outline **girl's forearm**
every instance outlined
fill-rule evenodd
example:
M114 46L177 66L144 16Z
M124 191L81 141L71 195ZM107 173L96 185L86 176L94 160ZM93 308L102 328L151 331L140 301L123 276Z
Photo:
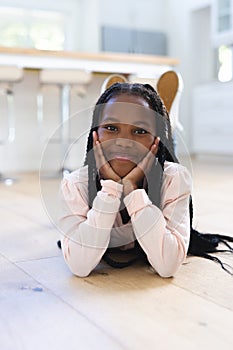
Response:
M186 257L189 239L189 217L184 208L188 208L188 197L178 200L172 204L162 212L159 208L152 204L144 190L136 190L124 200L131 219L135 235L139 243L145 252L150 263L159 274L163 277L170 277L174 275ZM181 219L179 216L180 211L185 213ZM173 214L169 218L169 212Z
M81 209L75 208L71 211L67 209L65 214L61 220L61 228L64 233L64 236L62 242L62 249L66 262L73 273L81 277L87 276L95 267L100 261L109 244L110 236L112 228L119 210L122 186L118 184L115 185L111 180L102 182L102 190L98 192L91 209L85 215L75 215L77 211L81 214ZM76 199L75 203L81 203L82 198L78 196Z

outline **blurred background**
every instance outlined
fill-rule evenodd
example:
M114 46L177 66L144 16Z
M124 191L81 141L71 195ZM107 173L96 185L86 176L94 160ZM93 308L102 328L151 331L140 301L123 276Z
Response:
M56 0L0 0L0 66L4 67L8 64L23 67L23 75L18 81L10 84L8 98L15 97L12 112L14 119L8 121L6 94L6 78L0 78L0 173L12 172L37 171L41 166L41 156L46 153L43 166L55 171L60 164L57 160L61 154L58 127L61 121L59 117L61 100L56 84L41 88L40 72L43 67L36 63L34 59L40 60L40 56L33 57L35 51L26 51L32 49L83 53L84 59L88 61L86 54L96 54L106 52L118 54L123 53L133 55L163 56L178 59L177 64L164 69L173 69L180 73L183 79L184 87L179 108L179 118L183 128L177 139L177 151L180 155L189 154L196 157L201 155L227 157L232 160L233 150L233 84L232 79L233 55L233 0L118 0ZM91 81L83 86L71 90L69 116L76 115L74 124L69 126L69 137L76 139L79 131L79 141L74 149L74 166L82 163L82 152L78 153L84 146L85 132L89 126L89 118L94 104L100 92L102 84L108 74L115 73L114 68L106 68L100 58L98 69L89 62L88 70L92 74ZM38 95L43 92L43 124L38 116ZM147 69L144 78L157 79L159 74ZM52 57L48 55L49 67L61 68ZM119 60L122 70L117 67L117 73L126 73L125 61ZM24 54L14 54L14 48L26 49ZM63 68L70 68L69 63L64 57ZM113 59L117 61L117 54Z

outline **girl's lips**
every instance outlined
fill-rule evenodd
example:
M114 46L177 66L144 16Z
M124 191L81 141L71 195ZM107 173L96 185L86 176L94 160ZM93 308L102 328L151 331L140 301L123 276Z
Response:
M132 160L125 156L115 156L114 160L115 159L121 161L132 161Z
M132 162L137 163L137 158L136 156L132 156L127 154L128 155L122 154L110 154L109 160L116 160L126 162L130 162L128 161Z

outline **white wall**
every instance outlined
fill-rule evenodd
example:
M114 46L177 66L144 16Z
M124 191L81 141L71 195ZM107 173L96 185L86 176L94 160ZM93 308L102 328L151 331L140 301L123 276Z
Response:
M233 144L232 140L233 136L233 120L232 116L233 106L233 82L228 82L223 84L219 82L211 82L213 83L197 85L193 92L193 117L195 121L193 124L193 135L194 135L192 147L196 154L202 154L204 153L218 155L224 154L233 156Z
M99 5L99 0L77 0L79 13L79 17L77 18L76 25L77 25L76 29L73 33L78 40L74 42L73 50L83 51L90 52L98 52L100 47L100 24L99 26L100 21L99 16L100 18L101 9Z
M101 25L118 26L123 27L127 27L136 29L155 30L161 30L165 29L166 24L164 22L164 12L167 0L159 1L161 0L146 0L142 1L128 0L120 0L116 1L112 0L99 0L100 11L99 12L99 20Z

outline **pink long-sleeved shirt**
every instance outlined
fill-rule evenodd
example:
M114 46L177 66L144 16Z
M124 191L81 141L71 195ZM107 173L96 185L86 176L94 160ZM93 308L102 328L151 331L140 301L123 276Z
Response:
M181 165L169 162L165 162L164 172L161 193L161 209L153 205L144 189L138 189L133 191L123 199L131 219L127 224L123 225L119 209L124 186L111 180L101 180L102 189L98 192L91 210L88 205L88 171L87 166L81 168L66 176L63 180L61 185L62 203L62 216L60 222L60 227L62 234L62 249L65 260L72 272L76 275L82 277L89 275L99 262L108 247L122 247L126 249L133 247L136 238L147 255L149 262L160 276L165 277L174 276L186 257L190 238L189 201L191 190L191 179L187 170Z

